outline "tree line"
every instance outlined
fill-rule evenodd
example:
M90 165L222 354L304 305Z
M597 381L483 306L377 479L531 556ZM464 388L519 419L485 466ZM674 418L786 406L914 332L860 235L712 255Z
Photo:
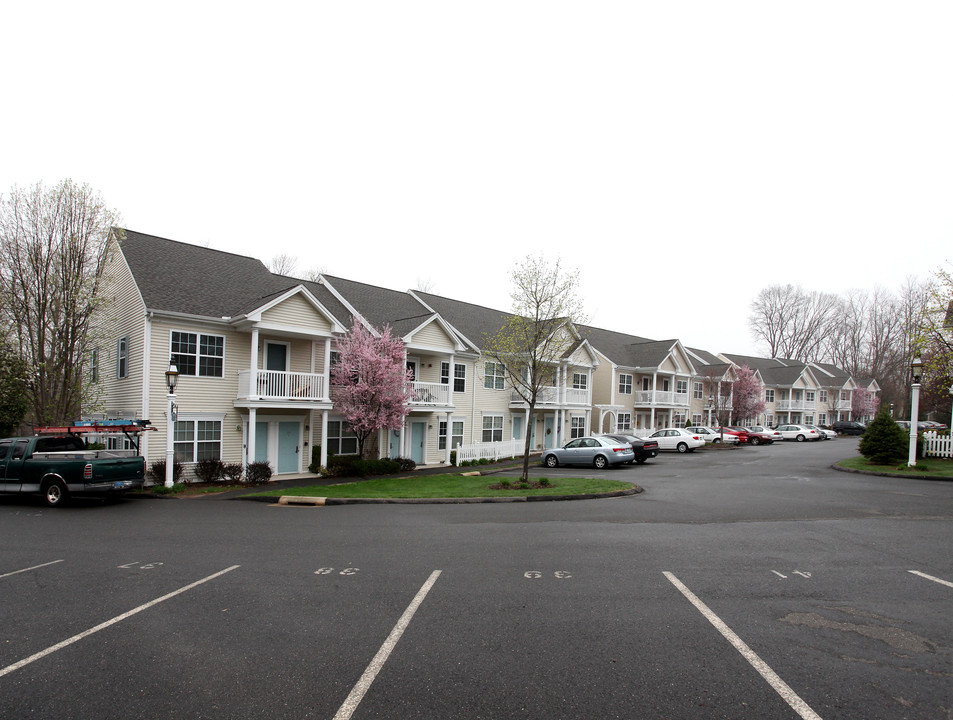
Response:
M856 379L875 378L882 389L881 403L894 403L896 415L909 409L911 379L910 366L915 351L921 354L926 368L920 402L922 412L950 413L950 384L953 377L953 350L950 324L953 305L953 279L949 272L939 268L929 279L908 278L896 292L880 287L850 290L843 294L822 293L789 284L768 286L758 293L748 320L752 336L767 355L774 358L788 358L804 362L830 363L846 371Z

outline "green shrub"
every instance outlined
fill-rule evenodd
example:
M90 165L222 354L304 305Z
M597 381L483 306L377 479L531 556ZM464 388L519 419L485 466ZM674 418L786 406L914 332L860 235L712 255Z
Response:
M197 478L203 482L212 483L220 479L223 475L224 465L221 460L215 459L202 459L195 464L194 469L194 473Z
M166 460L158 460L153 462L150 470L150 474L155 482L164 484L166 471ZM177 482L181 478L182 472L182 465L178 460L173 460L173 482Z
M507 479L504 479L500 480L499 485L502 489L509 489L511 486L511 481Z
M222 472L225 479L232 483L236 483L241 481L244 474L244 469L241 463L225 463Z
M890 464L895 461L906 457L909 451L909 437L905 432L890 416L889 405L883 404L873 421L869 424L861 439L859 447L860 453L870 461L877 464Z
M316 474L319 474L321 470L320 460L321 452L321 445L312 445L311 461L308 467L309 472Z
M456 450L451 450L450 457L450 465L452 466L456 466L457 464L456 459L457 455Z
M489 464L489 460L486 458L480 458L478 462L479 465L484 465Z
M271 479L273 471L269 463L262 461L247 464L246 479L249 484L255 485L267 483Z
M551 487L551 483L549 479L544 477L543 477L538 479L538 484L542 487Z
M398 462L400 463L400 472L406 472L413 471L416 467L416 462L409 458L398 458Z

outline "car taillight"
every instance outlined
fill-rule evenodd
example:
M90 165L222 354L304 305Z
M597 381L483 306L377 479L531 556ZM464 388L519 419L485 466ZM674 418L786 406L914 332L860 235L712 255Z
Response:
M613 452L626 452L632 449L630 448L632 447L615 447L614 449L613 447Z
M692 439L699 440L701 439L700 436L696 436L698 435L692 437L694 438Z
M92 465L88 463L84 466L83 476L84 480L91 480L93 475L93 470Z

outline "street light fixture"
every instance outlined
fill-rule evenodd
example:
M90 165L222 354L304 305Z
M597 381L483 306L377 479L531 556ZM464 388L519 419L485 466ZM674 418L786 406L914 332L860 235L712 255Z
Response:
M174 483L174 428L176 417L175 394L179 373L175 364L171 364L165 374L168 389L167 404L167 437L165 479L164 484L166 488L172 488Z
M911 364L912 388L911 414L910 429L910 436L908 458L908 467L916 467L916 446L918 430L919 399L922 365L919 348L914 348L914 357Z

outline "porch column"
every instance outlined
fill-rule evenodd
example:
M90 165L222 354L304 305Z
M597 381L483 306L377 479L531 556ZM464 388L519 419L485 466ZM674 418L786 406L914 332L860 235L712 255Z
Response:
M452 406L454 403L453 397L454 393L455 373L455 356L452 352L449 357L448 386L448 401ZM448 419L448 450L450 442L449 440L451 429Z
M249 399L254 400L259 399L258 391L257 370L259 346L259 335L258 328L254 327L252 330L250 354L250 386Z
M654 404L651 408L650 413L650 428L655 429L659 429L655 427L655 409Z
M314 446L313 442L314 434L314 411L308 411L308 428L307 443L308 451L305 458L307 467L311 464L312 450Z
M323 468L327 466L328 447L327 437L329 410L322 410L321 421L321 441L320 464Z
M330 389L330 376L331 342L331 338L325 338L324 347L324 395L323 399L326 401L330 401L329 393Z
M248 433L246 449L246 458L245 456L246 465L255 461L255 456L256 424L257 420L256 415L256 408L249 408L248 423Z
M452 438L452 414L449 410L446 414L446 445L445 462L448 466L451 464ZM451 357L451 374L453 368L452 355ZM452 393L452 374L451 376L451 395Z
M586 435L592 434L591 427L591 409L587 408L585 412Z

